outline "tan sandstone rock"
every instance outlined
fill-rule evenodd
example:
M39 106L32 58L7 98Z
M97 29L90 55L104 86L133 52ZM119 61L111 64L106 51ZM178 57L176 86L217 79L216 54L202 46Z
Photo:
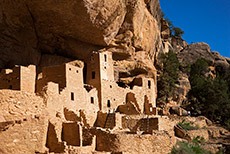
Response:
M39 97L32 94L27 93L18 91L4 90L0 90L0 105L2 112L3 117L5 118L6 122L0 122L1 127L0 132L0 145L5 145L0 147L0 153L6 154L13 153L23 154L26 153L45 152L46 150L45 146L46 140L46 136L48 125L48 115L45 109L44 110L43 100Z

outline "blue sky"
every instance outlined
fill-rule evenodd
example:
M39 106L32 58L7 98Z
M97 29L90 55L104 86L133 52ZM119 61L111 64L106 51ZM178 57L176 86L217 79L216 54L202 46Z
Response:
M218 51L222 56L230 57L230 0L172 0L160 0L161 8L165 14L173 23L175 27L180 27L185 33L182 38L188 42L189 44L197 42L204 42L210 45L212 51Z

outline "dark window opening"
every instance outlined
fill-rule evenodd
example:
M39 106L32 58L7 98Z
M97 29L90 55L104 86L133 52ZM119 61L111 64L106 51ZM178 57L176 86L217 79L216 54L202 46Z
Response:
M13 89L12 84L11 86L10 84L9 89Z
M73 102L74 98L74 94L75 93L71 92L71 99Z
M118 86L124 88L128 88L130 86L128 84L121 82L116 82Z
M110 88L112 88L112 85L110 85Z
M80 71L76 70L76 74L77 73Z
M103 68L106 69L106 67Z
M95 72L92 72L92 79L95 79Z
M94 104L94 99L95 98L91 97L91 103Z
M71 68L68 69L71 71Z
M105 62L107 62L107 56L105 54L104 57Z
M151 82L152 81L148 80L148 88L151 89Z
M83 75L83 79L84 83L86 83L87 77L87 63L84 62Z
M107 107L109 107L110 109L111 105L110 100L108 100L107 103Z

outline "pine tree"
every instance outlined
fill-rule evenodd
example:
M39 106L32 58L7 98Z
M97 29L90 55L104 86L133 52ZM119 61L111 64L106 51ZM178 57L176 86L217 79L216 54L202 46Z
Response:
M173 95L173 92L175 88L175 84L178 80L178 74L179 66L179 62L175 53L172 52L174 51L169 51L168 53L164 54L161 55L161 57L163 65L162 73L161 74L158 83L158 99L160 99L164 101L168 101L166 100Z

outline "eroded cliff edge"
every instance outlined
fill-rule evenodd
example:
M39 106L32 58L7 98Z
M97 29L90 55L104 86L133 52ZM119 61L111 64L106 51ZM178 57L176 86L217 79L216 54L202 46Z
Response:
M1 12L0 21L0 49L1 53L0 62L0 68L9 68L16 64L24 65L33 64L40 66L59 64L69 60L65 58L76 59L85 59L89 53L96 50L105 49L113 52L114 60L127 61L133 65L132 61L138 61L139 65L131 69L144 69L146 74L150 70L154 70L154 64L157 54L162 50L161 29L160 23L161 13L160 5L158 0L109 0L95 1L89 0L73 1L75 0L66 1L24 0L10 1L0 1ZM128 72L132 70L122 70ZM57 55L62 57L55 57ZM119 67L117 67L119 72Z

